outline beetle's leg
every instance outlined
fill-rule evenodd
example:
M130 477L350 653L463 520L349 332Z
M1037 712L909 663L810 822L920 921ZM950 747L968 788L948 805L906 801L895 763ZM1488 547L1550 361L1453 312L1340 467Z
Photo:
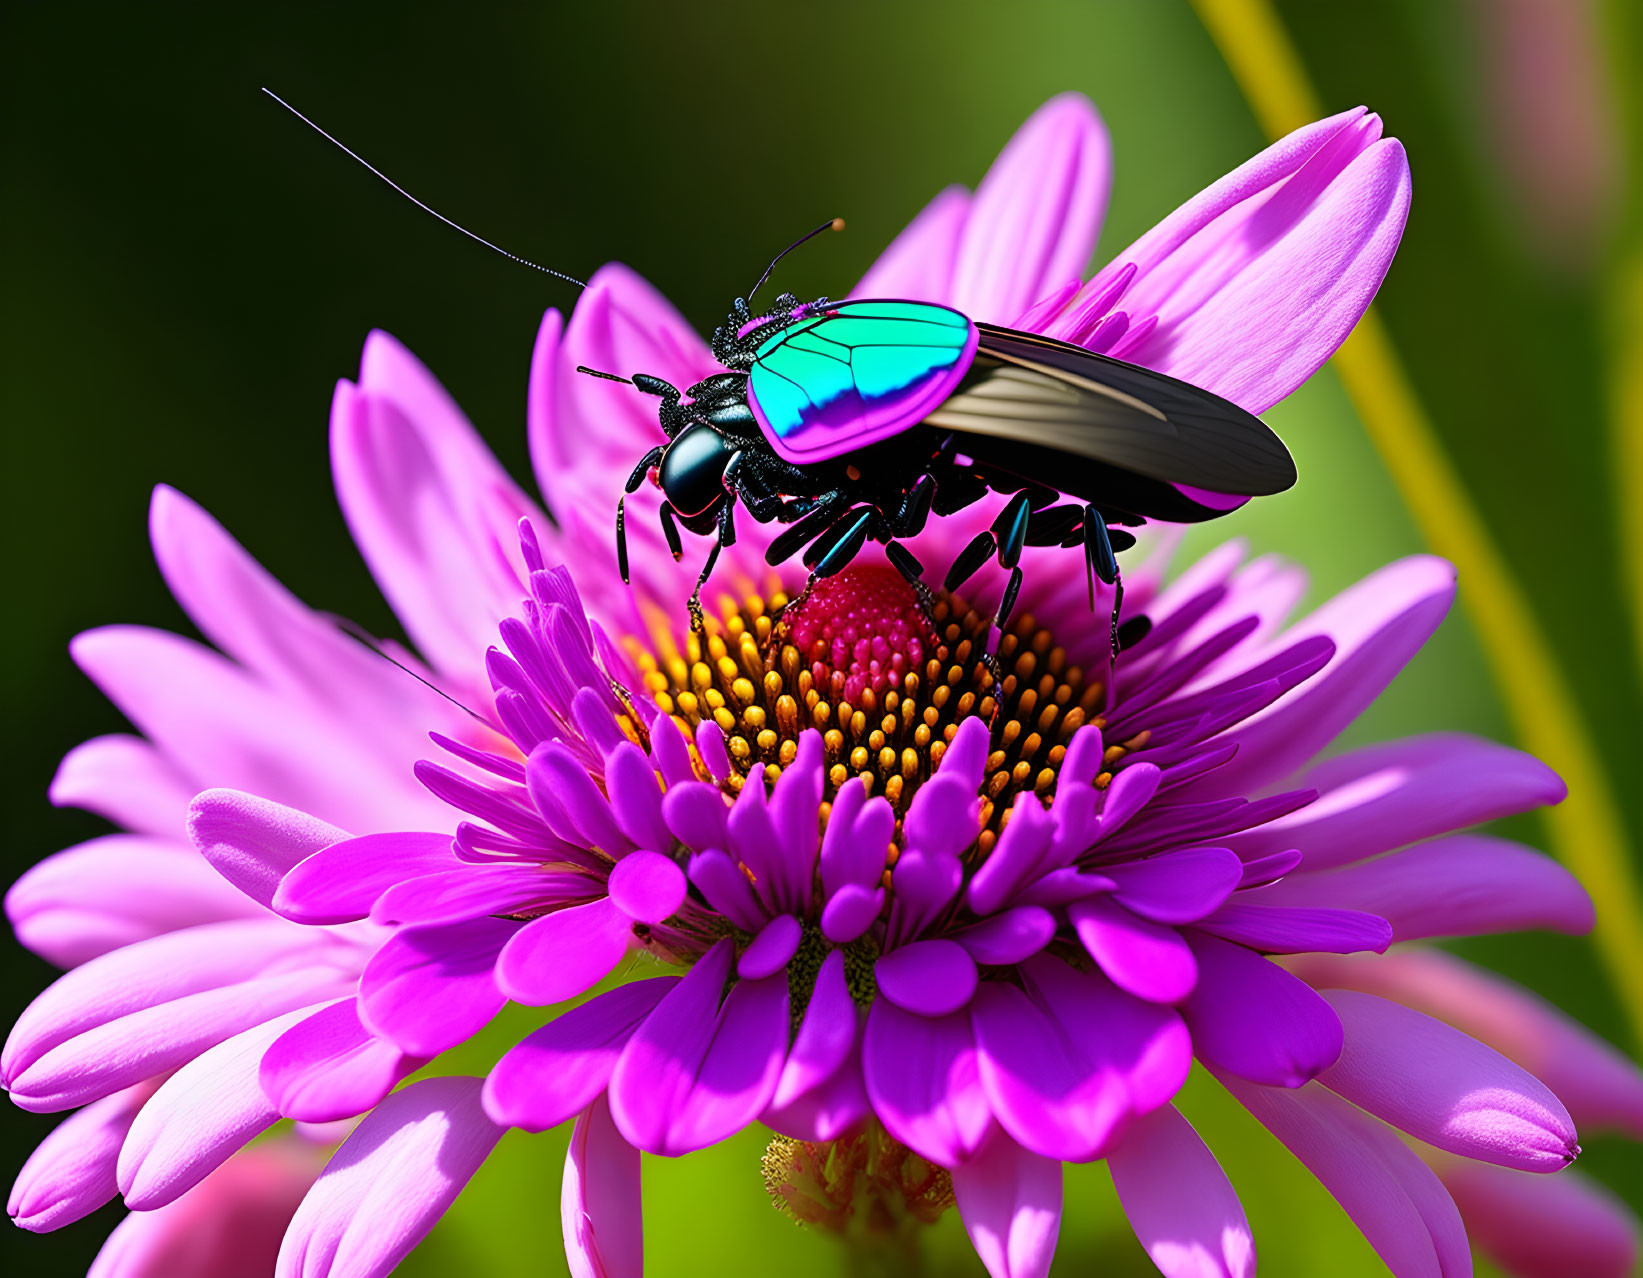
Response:
M782 563L810 541L825 534L842 515L848 499L842 491L836 490L822 496L811 510L772 541L766 552L766 562L773 566Z
M996 540L991 532L983 531L975 536L953 561L946 574L943 585L946 592L954 591L966 581L993 555L996 548Z
M1080 544L1082 540L1081 522L1082 511L1080 506L1068 504L1050 506L1034 511L1029 518L1025 545L1034 546L1065 545L1068 537L1076 534L1077 540L1071 544Z
M718 517L717 535L687 603L693 633L701 633L706 625L700 601L701 593L713 570L722 549L735 543L734 513L735 505L733 500L726 500Z
M628 585L630 580L628 550L625 529L625 496L618 501L616 521L616 545L619 574L624 585Z
M813 567L815 577L822 578L834 575L850 563L864 546L876 516L876 511L869 506L850 513L809 548L804 557L806 564Z
M666 451L666 447L659 445L646 453L632 471L625 485L624 491L629 494L636 492L642 485L650 469L660 463Z
M1093 505L1086 505L1084 513L1084 533L1088 586L1092 611L1094 604L1094 579L1098 578L1105 584L1115 586L1115 595L1110 620L1110 641L1112 654L1115 659L1121 650L1119 635L1120 615L1123 596L1123 584L1110 537L1103 516Z
M664 501L659 509L660 522L672 557L677 563L682 557L683 547L675 513L670 503Z
M1026 542L1031 512L1029 496L1024 492L1017 492L1004 506L992 524L992 530L998 541L998 561L1001 567L1012 570L1016 568Z
M913 486L907 490L894 512L887 516L887 525L892 535L899 537L915 537L923 530L931 509L936 489L936 480L928 473L920 476Z

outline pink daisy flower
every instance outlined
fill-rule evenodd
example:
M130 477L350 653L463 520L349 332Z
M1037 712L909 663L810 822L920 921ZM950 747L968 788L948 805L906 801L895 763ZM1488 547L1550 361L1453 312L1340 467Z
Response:
M135 905L80 848L24 878L7 902L21 935L74 968L23 1014L0 1063L15 1100L99 1131L27 1182L30 1221L63 1225L121 1191L140 1213L178 1208L232 1171L231 1153L282 1115L316 1121L366 1114L294 1214L280 1254L281 1273L386 1274L433 1225L508 1124L537 1128L577 1115L564 1189L565 1244L577 1273L639 1273L638 1149L683 1154L760 1119L787 1135L766 1164L774 1193L819 1188L817 1147L838 1140L841 1164L877 1140L878 1202L922 1220L954 1199L993 1274L1043 1274L1055 1241L1061 1160L1107 1157L1135 1228L1164 1273L1252 1273L1254 1249L1231 1186L1170 1100L1194 1054L1316 1171L1399 1273L1453 1272L1468 1255L1452 1199L1384 1123L1469 1159L1536 1172L1573 1155L1574 1123L1547 1086L1509 1060L1554 1026L1565 1041L1570 1105L1638 1130L1639 1081L1629 1065L1551 1012L1507 991L1487 1000L1523 1037L1494 1051L1419 1010L1386 959L1350 960L1383 988L1267 957L1369 950L1437 933L1589 925L1589 902L1562 869L1521 847L1447 832L1560 796L1558 782L1530 758L1466 738L1432 738L1346 755L1279 789L1375 695L1438 623L1453 589L1447 566L1422 558L1394 566L1285 631L1280 623L1303 587L1295 569L1222 551L1164 585L1161 559L1131 573L1131 604L1153 627L1112 673L1081 593L1042 573L1006 643L1005 683L994 687L976 661L979 619L954 600L930 623L891 576L864 564L776 626L782 588L746 541L715 578L729 600L708 636L680 632L691 575L640 542L632 593L614 581L610 501L634 459L660 437L643 401L570 373L578 362L690 379L712 369L700 340L634 276L607 267L565 330L550 312L531 373L532 452L558 528L533 513L434 381L389 338L371 339L359 384L339 387L332 425L339 493L357 541L437 681L495 719L482 728L372 657L278 590L212 522L172 494L156 499L156 546L177 596L234 662L149 631L81 638L76 655L148 736L90 746L53 792L147 833L166 889ZM1402 152L1360 111L1301 130L1187 204L1087 285L1069 278L1087 257L1106 190L1106 141L1087 103L1066 97L1033 118L976 192L938 196L858 289L949 302L978 317L1065 333L1265 409L1309 375L1348 331L1385 273L1408 203ZM562 1015L508 1053L488 1078L399 1079L481 1027L508 997L546 1005L583 991L640 949L680 972L623 984ZM1444 1171L1500 1255L1534 1260L1521 1228L1538 1185ZM1593 1273L1615 1272L1630 1225L1608 1202L1561 1178L1550 1220L1604 1224L1558 1240ZM171 865L187 795L206 786L189 819L209 875ZM412 765L431 726L447 758ZM1414 1036L1428 1049L1413 1063L1390 1049Z

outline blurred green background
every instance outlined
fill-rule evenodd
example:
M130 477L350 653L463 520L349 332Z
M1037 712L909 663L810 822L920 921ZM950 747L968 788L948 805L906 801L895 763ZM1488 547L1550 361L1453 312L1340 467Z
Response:
M444 212L518 252L583 277L611 257L639 268L705 329L776 247L823 215L843 213L851 230L793 259L785 286L838 293L942 185L974 182L1020 121L1053 92L1075 88L1095 99L1113 134L1117 180L1098 261L1267 141L1215 44L1186 0L922 6L439 6L412 2L317 7L8 6L0 23L0 208L5 256L0 342L7 616L1 672L13 762L5 771L5 877L103 827L43 799L58 757L122 721L68 662L64 644L78 629L118 620L189 629L155 571L144 539L148 492L165 480L200 501L307 602L395 634L331 499L325 439L328 396L372 326L395 332L438 373L516 476L527 481L523 395L531 343L543 308L571 306L572 291L488 255L404 203L257 94L268 83ZM1643 829L1635 592L1621 535L1643 477L1618 459L1614 400L1626 370L1627 264L1638 251L1636 41L1631 5L1557 0L1366 0L1348 7L1291 0L1276 7L1327 110L1368 103L1408 145L1416 184L1412 218L1380 308L1415 387L1551 639L1634 832ZM1194 536L1199 547L1234 533L1305 562L1318 598L1423 543L1333 372L1327 369L1269 417L1297 454L1304 482ZM769 1209L752 1134L684 1162L647 1164L647 1244L654 1274L837 1273L840 1256ZM1327 1195L1213 1088L1194 1087L1187 1102L1243 1195L1270 1275L1384 1273ZM509 1138L405 1272L559 1273L559 1135ZM1510 735L1463 608L1355 732L1358 740L1442 728ZM1624 1042L1624 1019L1588 941L1532 935L1463 946ZM1056 1273L1152 1273L1120 1218L1104 1171L1073 1170ZM3 1235L7 1271L83 1273L115 1211L52 1236ZM1592 62L1561 81L1521 72L1510 51L1547 11L1568 15ZM1581 1164L1643 1208L1643 1150L1597 1137ZM7 1024L52 972L8 943L0 1012ZM0 1174L8 1178L51 1120L9 1111L0 1124ZM952 1214L931 1238L931 1273L980 1274ZM1543 840L1528 819L1510 833Z

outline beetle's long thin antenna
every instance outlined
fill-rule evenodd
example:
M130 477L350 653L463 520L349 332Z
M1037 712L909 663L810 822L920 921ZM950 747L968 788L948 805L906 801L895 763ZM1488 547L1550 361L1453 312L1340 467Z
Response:
M579 365L576 369L577 373L589 375L594 377L630 385L634 384L630 379L611 373Z
M365 628L347 618L337 614L322 614L329 618L341 631L370 651L412 678L486 727L505 736L505 730L486 716L474 710L395 658L381 647Z
M582 290L588 286L585 282L569 275L543 266L518 256L485 239L450 219L411 194L365 159L266 87L262 91L294 116L379 178L399 194L423 210L464 235L512 261L573 284Z
M778 263L787 255L811 239L827 230L843 230L845 224L842 218L835 217L818 226L784 249L772 260L746 297L749 302L760 287L766 282Z

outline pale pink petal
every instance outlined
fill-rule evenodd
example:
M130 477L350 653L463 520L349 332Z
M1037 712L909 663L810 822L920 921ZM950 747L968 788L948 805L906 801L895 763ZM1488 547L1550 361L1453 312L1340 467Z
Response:
M453 1202L494 1147L504 1130L485 1116L480 1101L481 1079L454 1076L426 1079L392 1094L365 1119L335 1154L291 1220L275 1269L278 1278L382 1278L410 1253Z
M380 587L424 656L440 672L479 683L485 649L493 641L498 621L518 611L525 569L518 547L517 523L524 516L546 526L538 510L513 483L432 377L391 337L377 331L366 342L359 385L340 382L332 407L331 456L338 499L351 531Z
M975 319L1014 325L1035 301L1085 269L1101 225L1111 178L1111 147L1104 125L1088 99L1069 92L1049 100L1013 136L977 188L956 250L948 294L940 299Z
M1236 757L1195 784L1203 793L1248 794L1287 778L1351 723L1418 651L1445 616L1455 593L1455 571L1448 562L1431 556L1411 556L1387 566L1338 595L1273 641L1284 648L1317 635L1329 638L1336 650L1323 670L1215 740L1239 747Z
M863 278L844 296L856 298L895 298L943 303L949 298L957 249L972 200L969 190L957 185L946 188L924 207L879 256Z
M1029 1152L997 1129L974 1157L952 1169L954 1194L963 1222L977 1253L992 1278L1047 1278L1058 1238L1062 1208L1062 1168L1058 1161Z
M1324 761L1301 776L1295 786L1319 791L1319 798L1301 810L1230 838L1228 843L1246 859L1294 848L1306 850L1305 872L1327 869L1541 805L1559 803L1567 790L1557 775L1531 755L1488 741L1459 734L1431 734L1368 746Z
M639 1151L622 1139L611 1118L607 1099L602 1095L578 1117L569 1145L562 1184L561 1211L566 1257L573 1278L643 1278L643 1245Z
M1190 201L1114 259L1114 268L1134 262L1141 270L1118 304L1134 321L1156 317L1158 326L1139 344L1123 350L1124 357L1214 391L1258 413L1285 397L1323 364L1355 325L1380 285L1400 240L1410 201L1409 168L1401 144L1381 137L1380 119L1359 109L1297 131ZM1104 271L1088 288L1093 293L1109 273Z
M348 833L299 810L234 790L216 789L198 795L189 809L188 833L196 849L221 875L258 903L269 906L282 877L301 861L321 849L348 839Z
M1246 897L1247 902L1289 906L1338 906L1375 913L1391 923L1395 941L1441 936L1466 936L1545 928L1580 935L1593 927L1594 909L1590 896L1569 871L1545 855L1517 843L1484 835L1456 835L1345 867L1314 874L1298 873Z
M225 880L181 842L116 833L56 853L30 868L5 895L5 911L21 943L60 967L69 968L120 947L183 928L230 919L264 917L260 907Z
M272 1272L286 1226L319 1168L313 1152L288 1139L242 1150L192 1191L162 1209L130 1213L110 1235L88 1273L88 1278L233 1278Z
M1165 1278L1253 1278L1257 1267L1252 1233L1236 1193L1210 1150L1185 1118L1171 1105L1133 1121L1121 1143L1106 1158L1119 1199L1138 1239Z
M119 1191L116 1176L116 1160L128 1129L152 1087L140 1085L101 1099L66 1118L38 1145L20 1171L8 1199L8 1214L17 1226L33 1232L48 1232L82 1218L114 1198Z
M1216 1075L1232 1094L1302 1162L1341 1204L1397 1278L1468 1278L1472 1271L1471 1253L1458 1210L1435 1174L1385 1126L1313 1083L1297 1091L1275 1089Z
M1295 971L1317 987L1359 989L1388 998L1431 1015L1491 1046L1542 1080L1567 1108L1581 1129L1613 1127L1643 1137L1643 1073L1624 1054L1534 994L1509 981L1441 951L1413 948L1396 950L1380 958L1342 958L1315 956L1290 961Z
M269 904L282 916L303 924L335 924L365 919L382 893L399 883L467 865L456 856L450 833L388 833L364 836L326 847L293 867L282 878Z
M1319 1076L1319 1081L1358 1106L1431 1145L1471 1158L1529 1171L1552 1172L1565 1167L1577 1154L1574 1123L1560 1101L1538 1080L1494 1050L1435 1019L1370 994L1335 989L1324 995L1344 1023L1345 1043L1339 1060Z
M183 827L188 802L200 786L181 772L175 763L143 738L126 734L112 734L88 740L67 752L50 784L49 797L54 805L87 809L132 832L174 838Z
M1638 1220L1622 1201L1603 1186L1571 1170L1547 1177L1467 1161L1445 1159L1437 1165L1439 1177L1452 1195L1475 1245L1514 1278L1626 1278L1633 1273L1638 1253Z
M159 1087L137 1115L119 1155L117 1170L119 1187L129 1208L147 1211L170 1203L191 1189L241 1147L281 1117L259 1084L259 1062L265 1050L283 1033L314 1010L307 1007L281 1016L217 1044L184 1065Z
M408 769L411 759L373 749L366 723L363 737L340 731L333 717L278 693L209 649L174 634L136 626L112 626L79 634L70 645L74 660L130 720L181 769L203 783L241 790L302 810L344 828L432 827L449 819L447 808L418 785Z

